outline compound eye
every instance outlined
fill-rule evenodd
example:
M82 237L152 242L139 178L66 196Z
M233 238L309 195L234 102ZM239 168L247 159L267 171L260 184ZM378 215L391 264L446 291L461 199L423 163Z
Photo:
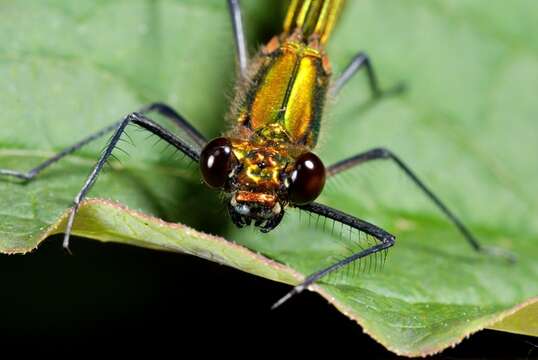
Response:
M309 152L301 155L296 159L295 167L290 176L289 197L290 202L297 205L303 205L313 201L320 195L325 183L325 168L321 160L314 154Z
M224 186L234 164L235 157L232 151L232 146L229 140L225 138L216 138L207 143L202 151L199 160L202 177L205 183L211 187L216 188L220 188Z

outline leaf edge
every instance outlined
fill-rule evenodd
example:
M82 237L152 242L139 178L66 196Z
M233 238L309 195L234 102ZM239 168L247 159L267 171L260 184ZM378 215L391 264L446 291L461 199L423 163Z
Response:
M424 357L437 354L449 348L454 347L475 333L487 328L491 328L496 324L509 318L528 306L538 303L538 296L530 298L495 315L491 315L489 319L480 325L474 327L457 337L455 341L439 343L437 347L427 348L417 352L403 351L391 345L383 336L374 335L375 331L371 331L367 322L350 308L339 301L320 285L314 284L308 290L318 293L341 313L358 324L362 328L363 332L390 351L399 356L416 357ZM170 228L182 229L211 241L215 241L240 251L252 260L261 262L262 264L295 280L293 283L273 277L266 277L256 273L252 274L293 286L299 284L306 276L286 265L253 251L246 247L222 237L202 232L180 223L171 223L140 211L134 210L119 202L100 198L89 198L80 203L79 211L96 206L103 206L126 212L130 216ZM41 243L49 237L63 232L71 209L66 209L53 224L49 226L38 235L34 247L28 248L12 248L8 251L0 249L0 253L11 255L16 254L27 254L37 249ZM231 264L223 263L240 271L247 271ZM91 239L106 242L110 241L95 237L90 237ZM162 247L153 248L162 251L173 251ZM112 241L128 245L134 245L118 241ZM189 254L203 258L202 255ZM497 331L509 331L492 328ZM76 235L76 221L74 231ZM205 258L212 261L216 260Z

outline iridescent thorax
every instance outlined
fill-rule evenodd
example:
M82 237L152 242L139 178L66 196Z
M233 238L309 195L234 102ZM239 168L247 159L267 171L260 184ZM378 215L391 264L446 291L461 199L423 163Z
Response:
M235 118L238 126L244 126L256 132L268 132L275 129L274 125L278 124L288 137L281 140L312 149L315 145L318 137L323 106L330 75L328 67L328 62L316 43L309 45L301 40L302 35L299 31L282 41L274 37L253 62L253 75L250 86L244 92L239 94L239 110Z

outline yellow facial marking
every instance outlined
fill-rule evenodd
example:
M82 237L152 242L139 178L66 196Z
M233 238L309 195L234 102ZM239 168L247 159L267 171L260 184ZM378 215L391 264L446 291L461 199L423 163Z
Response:
M256 142L232 140L233 150L236 157L242 164L242 170L236 176L238 182L243 189L256 189L256 192L274 193L281 187L280 174L292 160L289 156L287 150L277 143L270 143L261 136Z

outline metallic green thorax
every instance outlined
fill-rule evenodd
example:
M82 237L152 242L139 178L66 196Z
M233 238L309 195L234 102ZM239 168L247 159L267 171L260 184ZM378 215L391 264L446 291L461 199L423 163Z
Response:
M298 34L281 42L278 38L274 38L264 49L255 61L256 69L252 82L239 103L239 113L236 119L240 124L258 133L274 131L274 125L267 130L262 129L270 125L279 124L287 136L286 140L295 145L302 145L310 149L315 146L318 138L321 119L330 74L322 52L315 48L302 42Z

